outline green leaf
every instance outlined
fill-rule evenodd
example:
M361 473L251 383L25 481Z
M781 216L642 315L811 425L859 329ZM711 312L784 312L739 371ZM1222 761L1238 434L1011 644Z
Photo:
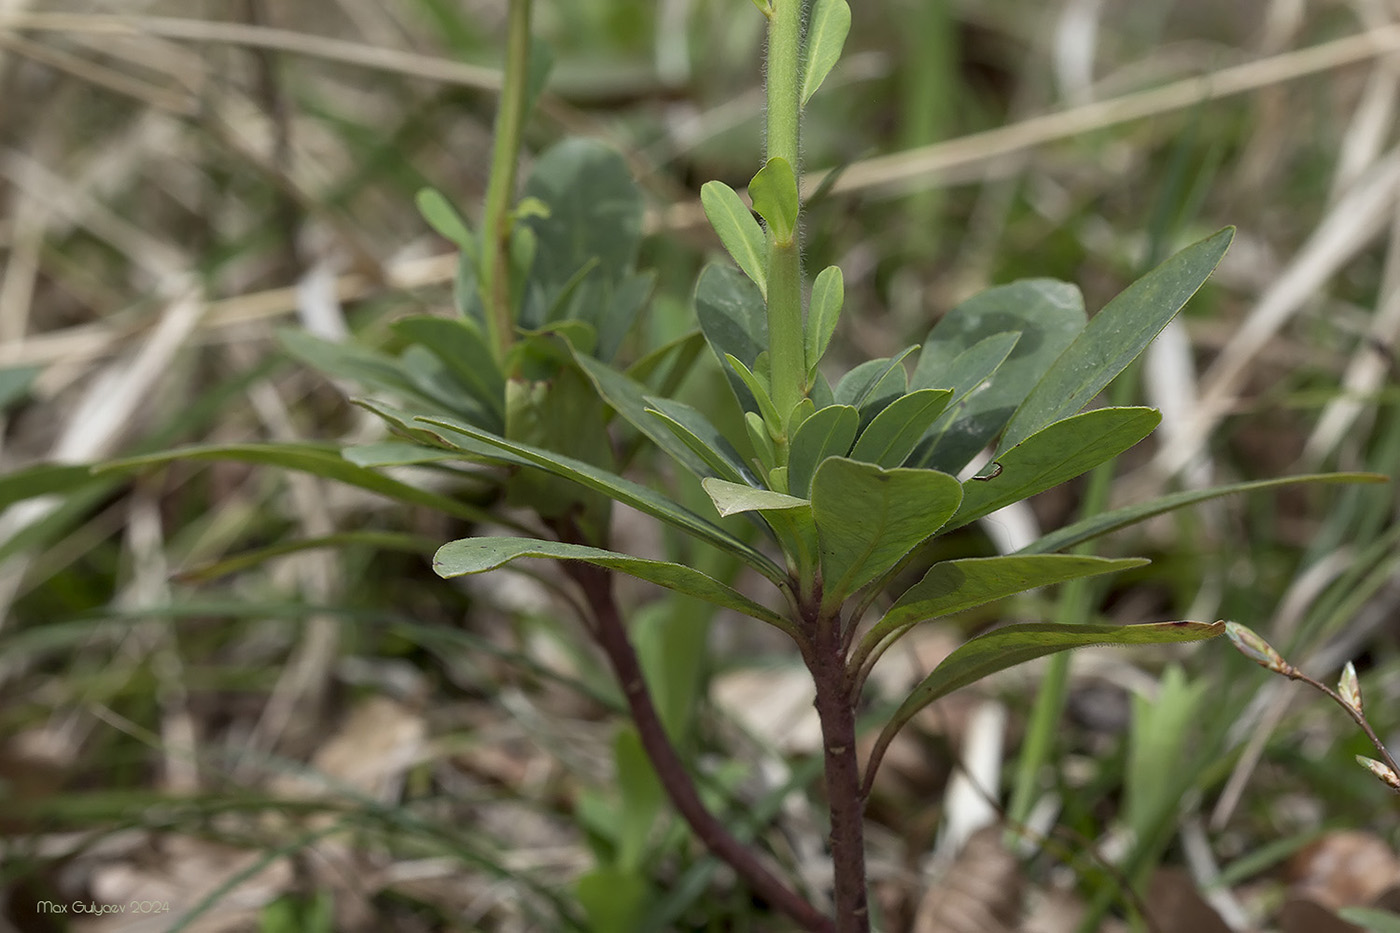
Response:
M1136 407L1098 409L1055 422L998 457L995 462L998 468L989 478L976 477L967 481L962 506L950 524L950 530L967 524L1013 502L1020 501L1075 477L1125 451L1146 437L1160 421L1160 413L1153 409Z
M497 428L504 426L505 409L504 405L505 379L483 334L475 322L464 318L447 318L424 315L400 319L393 324L394 331L411 341L420 344L440 360L447 369L478 402L495 416Z
M415 199L418 210L431 227L442 236L456 245L466 255L474 261L477 254L477 248L475 238L460 215L444 195L435 189L425 187L418 191Z
M705 574L683 564L640 558L607 550L568 543L517 537L481 537L460 539L444 545L437 551L433 562L434 572L445 578L490 571L517 559L530 558L580 561L626 574L769 623L789 633L795 631L788 620Z
M459 452L405 441L386 441L377 443L349 446L340 451L345 460L362 467L378 467L412 465L450 461L459 461L463 459Z
M889 469L834 456L825 460L817 469L811 485L812 512L820 538L824 605L838 605L846 596L885 573L918 544L937 532L956 511L964 493L956 478L935 471L904 469Z
M964 400L953 419L920 463L956 475L1001 432L1014 412L1051 365L1085 327L1086 318L1082 297L1076 287L1047 278L1021 281L990 289L961 303L939 321L929 334L911 384L920 387L944 387L936 377L964 352L990 337L1010 332L1020 335L1011 353L982 389Z
M810 13L803 66L800 98L801 106L805 106L839 59L851 25L851 12L846 0L815 0Z
M1145 565L1150 562L1141 558L1115 559L1069 555L1039 555L1035 556L1002 556L944 561L934 564L921 580L903 593L880 620L862 639L862 654L866 653L887 636L922 622L964 611L973 607L1040 587L1088 576L1121 571Z
M770 433L775 438L783 434L783 421L772 401L767 388L754 373L737 358L730 354L726 354L725 361L738 376L755 401L757 409Z
M86 464L59 464L41 463L11 471L0 476L0 510L20 501L50 494L71 492L97 482L94 476L95 469Z
M545 323L545 309L553 308L554 319L579 319L592 325L599 334L616 334L636 311L635 294L626 301L615 300L634 268L642 234L644 202L624 160L617 152L598 141L574 137L551 146L536 159L521 195L536 198L548 206L549 216L526 218L515 226L532 234L536 243L527 281L538 295L526 305L536 310L521 314L520 325L534 328ZM579 271L590 264L597 265L584 281L575 279Z
M653 826L665 800L664 790L642 746L639 734L633 725L620 727L614 743L614 754L617 770L617 787L620 800L620 813L616 862L619 867L631 871L637 871L643 867Z
M905 394L907 387L907 375L903 367L903 360L917 350L917 345L906 349L895 357L870 360L856 366L839 381L834 391L834 401L838 404L844 404L862 408L869 406L882 407L879 403L887 404L894 398Z
M1138 280L1109 302L1048 370L1012 416L1000 445L1002 450L1009 449L1047 425L1081 410L1115 377L1134 360L1199 289L1220 262L1233 237L1235 228L1229 227L1181 251Z
M738 266L758 288L761 294L766 295L767 257L768 247L762 230L749 209L734 190L721 181L709 181L701 188L701 201L706 215L725 248Z
M990 379L1010 355L1020 337L1018 333L1002 333L985 338L964 351L933 373L923 373L924 356L910 383L910 391L926 388L951 387L952 396L947 407L924 434L909 462L910 466L922 466L947 432L964 414L971 399L975 397L972 393Z
M850 454L851 459L872 463L885 467L898 467L903 463L938 416L942 413L953 393L951 389L922 389L897 398L881 411L863 431Z
M699 476L709 475L709 468L695 450L649 413L650 404L647 400L644 387L606 364L580 353L574 352L574 361L592 383L601 398L619 414L685 468Z
M649 882L642 874L611 865L602 865L579 877L574 883L575 894L587 917L587 929L593 933L606 933L637 929L645 912L651 889Z
M1340 908L1336 915L1348 923L1353 924L1371 933L1400 933L1400 914L1387 910L1369 907L1350 906Z
M760 353L765 350L768 340L766 308L763 298L756 286L741 273L726 265L711 264L701 271L695 290L695 310L702 332L723 369L744 410L756 410L756 403L736 373L723 365L726 354L733 355L752 370Z
M1311 474L1238 483L1201 490L1190 490L1167 495L1144 503L1139 503L1095 515L1050 533L1017 552L1021 554L1038 554L1060 551L1163 513L1220 497L1295 484L1374 483L1390 482L1390 478L1383 473L1341 473Z
M866 769L865 784L868 788L889 743L903 726L923 708L954 691L1004 669L1060 651L1097 645L1112 646L1176 643L1208 639L1224 633L1224 622L1209 623L1180 621L1123 626L1050 623L1046 622L1010 625L976 637L963 644L939 664L909 695L882 730L872 750Z
M744 464L742 457L729 442L709 421L702 412L688 405L673 400L649 397L647 413L651 418L658 419L709 467L715 476L733 482L757 486L757 481ZM702 478L706 473L698 473Z
M805 338L806 362L809 379L827 350L837 324L844 300L844 281L841 269L836 266L829 266L818 275L813 285L806 325Z
M425 389L421 381L415 381L400 362L385 354L351 343L338 343L321 339L298 329L284 328L277 331L278 342L287 353L320 372L354 382L364 390L387 392L407 401L413 401L433 410L447 410L445 399Z
M739 557L775 582L784 583L787 575L772 560L728 532L652 489L586 463L530 445L511 441L494 436L460 420L447 417L428 417L414 420L440 427L511 454L547 472L573 481L661 520Z
M848 454L855 439L859 421L858 411L853 406L833 405L818 410L798 427L790 443L787 479L790 493L799 496L808 496L812 478L820 464L826 459L833 456L843 457Z
M760 415L752 411L746 411L744 415L745 428L754 451L763 468L765 475L777 466L777 456L770 430Z
M768 160L750 182L749 191L755 210L765 221L777 244L786 247L793 242L800 208L800 199L793 167L782 157L773 157Z
M766 489L710 477L702 480L702 486L711 499L721 516L725 517L743 512L754 511L783 510L808 507L807 500Z
M408 485L342 459L338 447L290 443L273 444L196 445L130 458L108 461L93 467L93 472L128 471L180 461L236 461L299 471L365 489L408 504L419 505L474 522L486 522L494 520L485 511L455 498Z
M202 583L263 564L269 560L289 554L327 548L341 549L351 546L367 546L379 551L399 551L409 553L431 554L438 546L438 540L424 536L389 532L365 531L348 531L317 537L278 542L277 544L242 552L219 560L205 563L176 573L173 577L183 583Z

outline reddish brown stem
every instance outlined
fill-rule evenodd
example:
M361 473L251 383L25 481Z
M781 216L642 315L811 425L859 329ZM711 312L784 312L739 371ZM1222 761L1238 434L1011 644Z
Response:
M827 791L831 825L830 847L833 861L837 933L867 933L870 929L863 832L863 801L857 755L853 682L847 671L845 643L838 618L816 618L811 670L816 688L816 706L822 727Z
M613 595L610 573L594 566L567 562L564 569L578 582L593 613L597 629L592 633L607 657L623 692L642 744L672 804L707 849L730 866L756 894L811 933L836 933L839 928L814 906L777 877L704 806L681 759L663 728Z

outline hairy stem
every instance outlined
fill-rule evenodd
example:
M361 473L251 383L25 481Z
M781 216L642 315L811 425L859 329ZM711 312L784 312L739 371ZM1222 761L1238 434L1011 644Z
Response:
M768 238L770 250L768 277L768 322L772 393L785 436L787 419L806 391L806 369L804 356L800 247L797 239L785 244L778 243L770 230ZM802 0L774 0L770 21L767 60L767 158L783 158L792 168L800 185L799 138L800 92L800 61Z
M870 930L863 832L863 803L856 746L855 714L851 680L847 672L844 642L838 618L817 618L812 669L816 690L816 707L821 721L828 802L831 826L830 845L834 869L834 891L837 933L866 933Z
M513 341L514 313L510 296L510 250L517 165L521 148L528 84L531 0L511 0L507 30L507 56L495 127L492 161L485 201L478 273L480 295L485 309L488 340L499 361L503 362Z
M604 652L623 692L643 747L669 799L708 851L731 866L752 891L811 933L835 933L839 929L814 906L774 875L759 859L755 851L739 841L703 804L682 760L664 730L613 595L610 573L594 566L567 562L564 567L580 586L597 624L594 636Z

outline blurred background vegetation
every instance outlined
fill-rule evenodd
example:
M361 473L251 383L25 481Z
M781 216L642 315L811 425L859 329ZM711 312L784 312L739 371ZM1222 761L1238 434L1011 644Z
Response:
M473 215L484 192L505 0L146 2L10 0L0 13L0 532L0 929L199 929L548 930L580 928L569 885L608 843L616 696L569 619L530 577L442 582L425 557L468 525L307 476L228 459L92 477L86 464L185 444L374 440L382 426L278 348L282 326L385 346L396 316L450 309L455 258L414 211L414 193L432 185ZM845 56L808 112L803 156L813 176L834 168L805 230L811 267L840 263L848 295L835 357L848 365L921 339L941 313L981 288L1024 276L1078 283L1092 311L1169 252L1227 223L1240 232L1219 273L1113 393L1163 408L1164 426L1097 491L1071 485L968 536L988 554L1027 522L1047 530L1089 508L1191 486L1331 468L1395 473L1400 451L1394 350L1400 330L1400 8L1380 0L862 2L858 4ZM949 815L988 804L944 795L970 742L992 764L973 770L989 796L1004 804L1038 679L1035 666L943 704L898 750L872 800L871 869L888 930L1115 929L1139 923L1144 902L1164 929L1216 929L1187 910L1213 909L1214 922L1328 931L1338 908L1388 902L1400 878L1394 798L1351 760L1368 749L1339 713L1213 644L1186 653L1083 653L1047 772L1021 805L1033 839L1014 851L948 837ZM1249 625L1322 680L1355 658L1373 722L1384 738L1400 724L1400 532L1392 486L1271 491L1159 520L1107 539L1099 554L1152 556L1154 564L1099 589L1037 594L932 629L888 675L890 692L978 626L1075 610L1119 622L1228 618ZM642 265L657 270L657 291L624 358L690 330L689 290L702 263L719 254L696 200L709 178L741 187L760 162L762 19L747 0L537 0L537 33L555 67L526 141L532 153L569 134L601 138L624 154L650 202ZM788 868L820 885L808 703L773 642L715 618L694 710L709 789ZM661 890L684 890L669 929L784 929L669 827L652 871ZM75 918L39 909L82 900L169 902L170 913ZM331 534L344 544L240 565L236 554ZM641 619L690 610L634 592ZM703 396L718 374L699 372L691 391Z

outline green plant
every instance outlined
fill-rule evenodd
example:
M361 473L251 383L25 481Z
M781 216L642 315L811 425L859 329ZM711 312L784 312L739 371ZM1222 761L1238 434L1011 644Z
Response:
M816 0L806 20L799 0L757 2L769 25L767 158L748 187L759 224L736 190L712 181L701 191L706 214L738 268L712 265L697 280L694 303L701 330L641 354L625 371L612 364L646 301L650 279L634 271L641 230L642 202L619 157L597 144L569 140L541 155L517 200L514 179L523 126L542 70L531 67L528 0L511 3L509 54L485 212L476 233L439 194L419 198L425 217L462 250L455 317L413 316L394 325L397 353L332 344L293 332L283 337L287 350L315 367L356 382L377 396L361 403L391 424L403 440L347 449L343 460L320 448L265 447L174 452L112 465L127 468L180 457L242 457L348 481L470 521L509 526L515 537L468 537L442 546L433 563L443 577L482 573L527 558L557 561L574 587L583 624L607 657L633 723L618 734L614 757L624 793L616 836L578 890L595 929L622 928L645 916L650 892L644 852L663 792L700 841L767 902L807 930L868 930L863 808L885 748L916 712L948 693L1010 665L1082 645L1185 642L1220 634L1221 623L1173 622L1122 627L1065 622L1009 626L972 638L930 673L889 717L863 767L856 754L856 711L872 668L898 639L921 623L1030 589L1139 566L1143 562L1058 553L1142 518L1263 483L1185 493L1088 517L1007 556L926 560L926 543L1091 470L1147 437L1159 419L1151 409L1123 406L1083 411L1205 283L1231 241L1227 229L1189 246L1129 287L1090 320L1075 287L1038 278L1005 285L968 300L942 318L922 345L858 365L832 385L821 366L844 304L842 273L834 266L817 273L806 296L802 260L801 112L840 55L851 18L846 0ZM833 874L833 910L823 910L768 867L754 847L706 805L685 755L685 725L658 707L658 667L645 668L613 587L619 572L772 625L788 635L813 677L822 729ZM614 502L639 510L704 547L705 562L635 557L612 549ZM733 390L743 430L726 433L675 393L707 343ZM715 516L681 505L669 493L623 475L653 447L699 478ZM385 478L380 467L427 464L450 474L462 491L452 496ZM749 568L772 583L778 609L743 595L707 564L726 561ZM964 481L957 478L989 446L989 466ZM682 665L697 656L663 646L656 655Z
M1231 643L1240 653L1269 670L1286 678L1304 683L1326 696L1343 709L1365 734L1380 755L1382 760L1357 755L1357 761L1390 789L1400 793L1400 766L1379 737L1365 715L1359 679L1354 664L1349 661L1344 665L1337 688L1333 690L1288 662L1264 639L1248 627L1231 622L1226 624L1226 633Z

